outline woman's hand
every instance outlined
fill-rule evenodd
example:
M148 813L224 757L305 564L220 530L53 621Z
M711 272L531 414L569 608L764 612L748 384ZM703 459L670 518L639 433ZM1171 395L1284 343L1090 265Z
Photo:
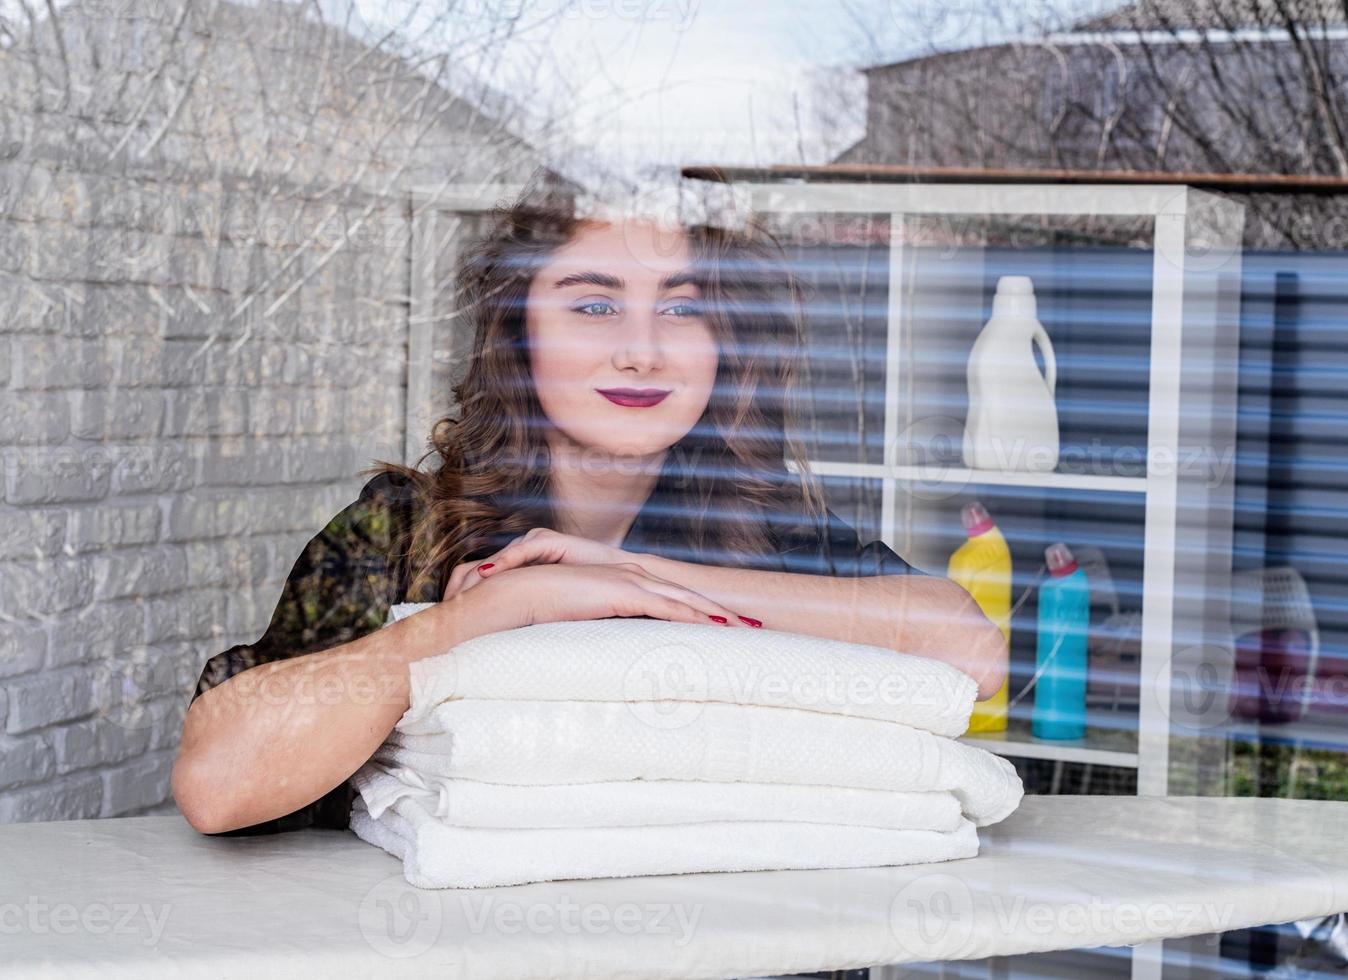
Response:
M701 594L653 574L634 562L578 565L540 564L511 568L477 584L484 598L490 593L493 607L499 604L511 610L511 620L519 626L550 622L625 617L645 617L680 622L748 627L751 621Z
M578 536L566 534L545 527L535 527L514 539L495 553L479 560L460 563L452 570L443 598L447 599L507 569L538 564L578 564L595 565L631 562L639 564L632 553Z

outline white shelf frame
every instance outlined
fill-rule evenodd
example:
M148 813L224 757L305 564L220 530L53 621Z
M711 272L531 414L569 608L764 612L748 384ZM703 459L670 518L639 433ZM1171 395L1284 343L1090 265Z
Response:
M1146 494L1147 478L1069 473L1006 472L987 470L973 470L960 467L943 468L939 471L908 464L872 464L819 460L808 460L811 471L819 475L891 480L900 483L923 483L934 489L973 485L1035 488ZM787 461L787 467L792 473L797 471L793 461Z
M881 536L897 548L896 488L903 482L952 487L987 485L1142 494L1144 502L1144 549L1140 695L1136 752L1120 752L1046 740L1014 741L968 736L963 740L1006 756L1071 761L1136 768L1138 795L1166 795L1170 787L1172 716L1181 711L1173 686L1175 664L1187 669L1209 656L1219 682L1231 672L1230 656L1208 650L1176 651L1176 592L1180 509L1202 500L1217 523L1186 535L1186 547L1203 550L1204 594L1184 610L1191 623L1196 607L1219 650L1229 651L1229 608L1223 613L1230 577L1233 471L1197 496L1180 478L1180 468L1147 467L1145 477L986 472L954 468L937 473L898 462L900 383L904 346L904 220L911 215L976 215L1146 216L1154 219L1147 460L1179 460L1182 446L1196 444L1184 417L1197 418L1210 446L1234 447L1234 401L1224 416L1220 390L1225 377L1209 382L1210 390L1185 392L1186 354L1214 376L1227 369L1232 393L1238 337L1221 337L1220 315L1231 296L1191 266L1189 244L1197 236L1192 219L1196 213L1211 218L1205 243L1228 250L1219 275L1239 279L1242 206L1184 185L915 184L747 182L749 212L890 214L884 463L878 465L806 460L816 474L882 480ZM1130 973L1135 980L1161 977L1165 960L1159 941L1134 948ZM1190 337L1185 336L1186 321L1205 318Z
M434 374L435 298L442 284L436 277L436 269L446 250L452 263L457 257L457 250L464 244L452 228L448 235L442 232L453 215L479 215L491 209L499 200L515 200L524 190L523 184L478 183L470 182L417 187L410 190L411 234L410 279L403 453L405 466L414 466L425 451L425 439L434 421L432 383Z
M965 736L960 741L1006 757L1072 762L1115 767L1137 769L1139 764L1139 753L1092 748L1072 742L1057 743L1044 740L1030 741L1000 741L974 736Z

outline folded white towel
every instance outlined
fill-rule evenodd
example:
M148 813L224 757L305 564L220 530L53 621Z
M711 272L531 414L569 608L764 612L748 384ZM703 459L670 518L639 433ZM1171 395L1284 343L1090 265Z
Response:
M406 880L422 887L480 887L559 879L714 871L882 866L949 860L978 853L977 826L995 823L1013 811L1021 799L1022 785L1009 761L946 737L965 732L975 693L974 681L948 664L887 650L786 633L640 620L610 619L536 626L485 635L411 665L412 704L388 739L352 779L360 794L351 811L351 827L361 838L402 858ZM402 604L390 610L389 624L430 604Z
M458 644L451 652L410 664L412 701L403 726L414 724L441 702L451 699L488 699L518 701L692 701L795 708L838 715L897 722L941 735L958 736L967 729L978 686L973 679L948 663L880 647L767 629L752 629L630 618L545 623L482 635ZM431 604L405 603L392 607L386 626Z
M405 880L423 888L468 888L501 886L551 880L697 872L864 867L911 864L976 856L979 844L975 828L966 820L955 831L900 830L789 822L717 822L665 826L570 829L477 829L449 826L426 810L418 799L409 797L398 800L376 820L370 817L362 798L355 801L351 815L351 829L362 839L403 859Z
M647 702L642 703L462 700L439 703L413 722L402 721L372 758L377 762L441 776L522 785L662 779L831 786L897 791L949 791L957 797L965 815L979 827L1001 821L1018 806L1024 788L1009 761L986 751L901 724L787 708L715 703Z
M707 822L766 820L913 830L953 831L964 822L957 799L949 792L901 792L784 784L718 783L677 780L640 780L537 786L519 786L445 777L370 761L351 778L372 818L379 818L396 800L412 797L433 816L450 826L501 829L561 829L665 825Z

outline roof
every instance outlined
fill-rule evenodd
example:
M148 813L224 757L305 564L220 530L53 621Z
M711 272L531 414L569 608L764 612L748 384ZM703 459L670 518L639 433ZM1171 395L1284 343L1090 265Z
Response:
M1107 13L1073 22L1061 31L1005 41L921 53L861 68L862 74L1015 46L1031 46L1037 44L1102 43L1112 39L1122 43L1162 43L1177 34L1188 39L1195 32L1230 33L1248 42L1287 42L1289 21L1311 36L1326 35L1340 39L1348 27L1348 5L1342 0L1140 0L1120 5Z
M964 183L1153 184L1179 184L1234 193L1287 193L1348 194L1348 178L1319 175L1136 171L1098 171L1053 169L1027 170L938 167L868 164L825 164L821 165L775 165L759 167L688 165L680 170L684 178L720 182L786 180L828 181Z
M993 43L921 53L896 60L863 67L857 70L862 74L921 63L935 63L945 60L954 60L967 57L973 53L990 51L1012 47L1008 42L995 42Z
M1289 18L1299 25L1312 26L1342 25L1348 23L1344 4L1339 0L1140 0L1119 7L1105 14L1080 21L1071 26L1074 32L1157 30L1198 30L1287 29Z

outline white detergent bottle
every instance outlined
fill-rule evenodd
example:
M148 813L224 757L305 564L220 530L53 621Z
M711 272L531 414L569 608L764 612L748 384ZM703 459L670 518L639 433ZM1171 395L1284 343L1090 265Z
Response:
M998 282L991 315L972 348L967 367L969 406L963 441L963 457L966 467L985 470L1047 472L1055 470L1059 454L1059 428L1055 402L1056 360L1047 332L1037 318L1037 307L1032 280L1026 276L1001 276ZM1041 374L1032 350L1038 344L1046 371Z

